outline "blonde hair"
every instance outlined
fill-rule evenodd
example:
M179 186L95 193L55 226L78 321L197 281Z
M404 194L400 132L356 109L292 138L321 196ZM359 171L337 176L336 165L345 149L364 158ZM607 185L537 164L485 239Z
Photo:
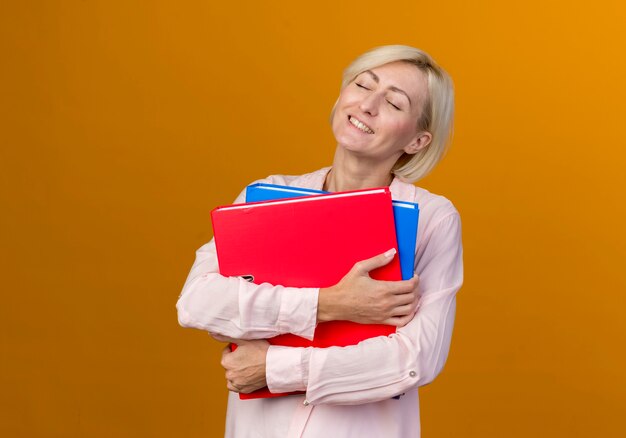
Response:
M426 176L444 156L448 148L452 135L454 107L454 94L453 83L448 73L437 64L430 55L419 49L402 45L389 45L375 48L363 54L354 60L343 72L342 90L362 72L393 62L401 61L414 65L427 76L428 96L417 124L418 131L427 131L433 136L428 146L414 154L403 154L397 161L392 169L392 173L401 179L408 182L414 182Z

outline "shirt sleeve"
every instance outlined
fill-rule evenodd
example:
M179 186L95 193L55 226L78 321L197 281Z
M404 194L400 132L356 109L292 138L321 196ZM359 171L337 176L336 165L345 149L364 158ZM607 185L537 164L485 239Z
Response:
M286 333L292 333L308 339L312 339L317 321L317 308L319 288L293 288L265 283L258 285L244 280L238 277L227 277L220 275L215 244L213 239L197 250L195 260L176 305L180 326L195 328L237 339L256 339L267 338ZM237 198L234 203L245 203L245 189Z
M463 281L462 247L460 219L456 211L442 218L423 242L423 251L416 267L416 272L420 277L422 296L418 310L412 321L390 336L373 338L348 347L314 348L294 348L270 346L266 365L268 388L273 392L285 392L306 389L306 399L311 404L359 404L385 400L402 393L413 387L430 383L441 371L448 356L456 308L455 296Z

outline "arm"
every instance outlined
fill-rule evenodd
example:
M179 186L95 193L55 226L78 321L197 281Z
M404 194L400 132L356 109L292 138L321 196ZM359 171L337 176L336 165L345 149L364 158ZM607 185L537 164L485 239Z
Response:
M417 289L418 277L404 281L381 281L372 279L369 275L370 271L389 263L395 254L395 248L385 253L359 262L351 269L337 285L319 290L317 321L349 320L361 323L380 323L403 326L411 320L417 307L419 294ZM239 347L233 351L227 346L223 351L221 363L225 371L228 390L247 394L267 385L266 372L267 353L271 344L262 339L243 341L213 334L214 338L219 341L237 343ZM286 372L300 368L300 364L285 362L282 366ZM297 355L293 354L292 359L299 359ZM286 348L285 352L294 351Z
M267 283L257 285L236 277L225 277L219 274L218 264L214 239L196 251L196 258L177 303L178 319L181 326L205 330L211 333L238 339L255 339L266 338L289 332L311 340L316 324L317 307L319 288L294 288L271 285ZM236 198L235 203L245 203L245 190Z
M266 359L267 384L272 392L285 392L297 390L306 390L308 403L359 404L383 400L404 392L410 388L430 383L443 368L449 349L456 307L455 296L462 283L463 274L462 261L461 229L459 215L455 212L442 218L425 239L416 270L419 274L422 296L419 309L410 323L399 329L394 335L369 339L354 346L339 348L335 347L324 349L307 348L269 347Z
M376 281L369 277L369 271L388 263L396 252L389 252L358 263L342 281L332 288L299 288L276 286L265 283L257 285L236 277L225 277L219 274L215 244L213 239L197 251L196 259L179 298L177 305L179 323L183 326L205 330L213 334L235 339L264 339L286 333L292 333L308 339L312 339L317 321L349 320L361 323L382 323L400 326L405 325L412 317L418 300L414 292L416 280L389 282ZM236 198L235 203L245 202L245 190ZM344 287L345 280L350 280L351 288Z

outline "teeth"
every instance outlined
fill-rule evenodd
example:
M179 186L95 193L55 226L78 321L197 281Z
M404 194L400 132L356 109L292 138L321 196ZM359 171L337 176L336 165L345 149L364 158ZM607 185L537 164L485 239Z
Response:
M363 123L355 118L351 116L350 115L349 121L356 127L364 132L369 134L373 134L374 132L373 130Z

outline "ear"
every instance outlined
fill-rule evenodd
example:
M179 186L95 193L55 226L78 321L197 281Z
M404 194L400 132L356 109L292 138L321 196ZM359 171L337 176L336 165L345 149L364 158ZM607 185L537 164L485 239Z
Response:
M432 134L426 131L424 131L416 134L411 143L404 148L404 152L408 154L414 154L427 147L431 142L432 138Z

